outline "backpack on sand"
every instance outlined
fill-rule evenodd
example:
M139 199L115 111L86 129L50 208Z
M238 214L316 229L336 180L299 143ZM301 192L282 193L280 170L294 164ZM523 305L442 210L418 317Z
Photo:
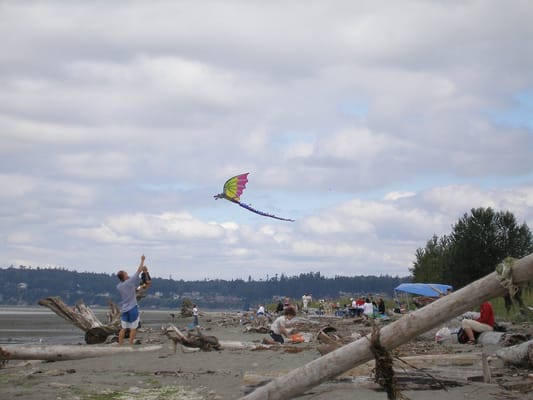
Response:
M457 332L457 338L459 343L464 344L468 342L469 340L469 339L466 333L463 328L460 328Z

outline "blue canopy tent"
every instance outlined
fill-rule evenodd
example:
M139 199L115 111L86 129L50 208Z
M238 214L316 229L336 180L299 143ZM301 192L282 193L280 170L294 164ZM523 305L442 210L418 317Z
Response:
M429 297L438 297L446 294L448 290L453 290L453 287L451 285L428 283L404 283L397 286L394 290L397 292L404 292L417 295Z
M399 305L398 292L402 292L402 293L421 296L433 298L437 298L441 296L446 294L449 290L453 290L453 287L451 285L430 283L403 283L398 286L394 289L395 295L395 299Z

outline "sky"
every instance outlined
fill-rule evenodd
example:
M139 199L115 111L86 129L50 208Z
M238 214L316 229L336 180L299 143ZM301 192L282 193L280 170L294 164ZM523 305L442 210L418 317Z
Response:
M143 253L152 277L192 280L217 279L265 279L319 271L325 277L367 275L408 276L418 248L423 248L431 237L450 234L455 223L473 208L486 207L513 213L518 223L533 226L533 2L525 0L397 1L127 1L46 1L0 0L0 229L0 266L60 267L70 270L115 273L122 268L134 272ZM240 200L262 211L296 220L290 223L256 215L226 200L214 200L228 178L249 171L249 182Z

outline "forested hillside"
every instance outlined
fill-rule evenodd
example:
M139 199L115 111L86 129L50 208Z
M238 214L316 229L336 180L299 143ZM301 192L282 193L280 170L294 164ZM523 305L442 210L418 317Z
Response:
M142 300L144 307L179 308L183 297L189 297L201 307L208 308L227 308L238 309L263 303L268 303L280 296L287 296L300 300L302 295L309 293L316 299L325 298L333 299L343 296L371 293L382 293L390 296L398 284L411 281L409 277L371 276L362 276L325 278L318 272L289 277L284 275L257 281L251 279L187 281L157 278L153 277L152 284L147 297ZM59 296L68 304L73 304L82 299L86 304L106 306L109 300L118 302L118 294L115 287L118 282L116 276L102 273L75 272L64 269L34 268L21 266L0 269L0 305L36 305L40 299L51 296Z

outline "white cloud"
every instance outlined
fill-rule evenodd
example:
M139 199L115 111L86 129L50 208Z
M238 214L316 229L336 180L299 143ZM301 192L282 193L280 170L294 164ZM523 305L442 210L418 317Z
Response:
M192 278L241 277L321 271L324 275L385 273L407 275L417 247L424 246L432 234L448 234L453 223L472 208L488 206L513 212L518 220L533 225L533 160L530 155L533 144L529 109L515 100L533 98L533 53L523 50L524 39L532 35L533 7L527 2L403 2L399 4L342 1L334 7L321 2L256 4L241 2L194 4L166 1L123 5L120 1L85 3L45 2L10 2L3 4L0 22L3 50L0 55L0 140L1 264L58 265L86 270L110 271L110 266L136 265L138 254L147 253L155 276ZM297 218L294 223L271 220L211 199L229 176L250 171L250 181L242 200L266 212Z
M393 192L388 193L384 196L383 200L388 201L395 201L404 198L412 197L416 194L415 192L395 191Z

